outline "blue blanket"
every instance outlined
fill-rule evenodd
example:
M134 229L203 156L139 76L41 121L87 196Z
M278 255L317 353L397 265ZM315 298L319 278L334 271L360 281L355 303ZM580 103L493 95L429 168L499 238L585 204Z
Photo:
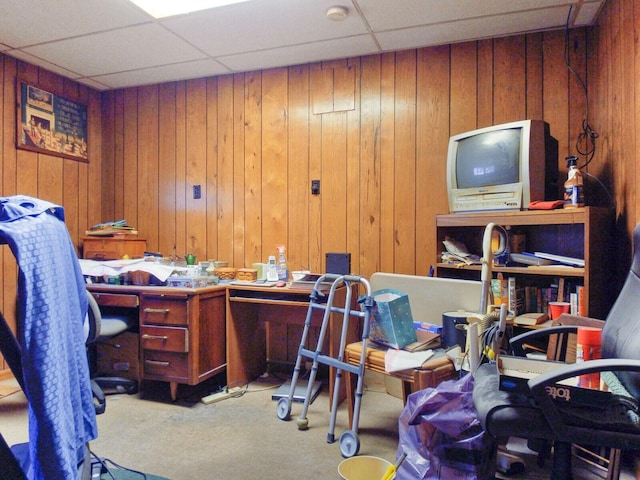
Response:
M19 267L18 290L17 338L21 349L25 394L29 402L29 435L31 468L29 479L77 479L77 465L84 457L86 443L97 437L97 427L91 389L89 369L84 341L83 323L87 310L86 287L74 247L64 222L64 212L62 207L32 197L16 196L0 198L0 243L8 243Z

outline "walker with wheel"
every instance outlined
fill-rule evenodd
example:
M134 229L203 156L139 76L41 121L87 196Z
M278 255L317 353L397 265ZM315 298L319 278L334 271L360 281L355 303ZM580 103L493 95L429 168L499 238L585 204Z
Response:
M338 394L343 371L358 376L355 398L352 427L341 434L339 441L340 453L346 458L357 455L360 447L358 435L358 425L361 399L363 391L363 380L365 369L366 352L370 326L370 320L375 304L369 282L361 276L325 274L317 280L310 295L310 301L288 396L280 399L277 405L277 415L282 420L290 420L292 402L303 359L308 358L313 360L301 414L297 421L298 429L305 430L308 426L307 412L319 364L327 365L336 369L329 428L327 443L335 443L334 430L339 400ZM362 352L359 365L350 365L342 360L347 341L347 335L351 318L363 319ZM340 345L337 359L321 352L332 313L339 313L343 315ZM308 337L313 314L316 309L324 311L320 332L315 351L305 348ZM358 298L359 310L351 310L353 284L361 284L366 292ZM342 285L346 287L345 305L341 307L333 305L336 289ZM320 286L332 282L328 295L322 292Z

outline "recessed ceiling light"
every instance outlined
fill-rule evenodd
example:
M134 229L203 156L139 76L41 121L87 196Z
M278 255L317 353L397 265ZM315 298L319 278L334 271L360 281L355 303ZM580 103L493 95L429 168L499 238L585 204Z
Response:
M130 0L132 2L155 18L160 18L188 13L222 6L232 4L245 2L249 0L159 0Z

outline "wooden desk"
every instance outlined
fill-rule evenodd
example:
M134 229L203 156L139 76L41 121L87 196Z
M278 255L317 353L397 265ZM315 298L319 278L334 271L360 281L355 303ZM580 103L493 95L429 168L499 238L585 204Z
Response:
M225 285L193 289L127 285L91 284L86 287L94 296L101 307L115 307L136 309L139 320L139 347L140 379L166 381L170 383L171 397L175 401L178 384L195 385L223 371L227 363L225 344L225 319L226 289Z
M267 364L266 334L267 324L271 323L304 325L309 307L309 290L285 287L262 287L255 285L227 285L227 380L229 384L251 381L265 372ZM332 314L328 332L324 344L328 349L328 354L336 359L339 355L340 337L342 329L342 315ZM346 300L346 287L336 289L333 305L343 307ZM317 309L313 313L312 326L320 327L324 310ZM349 329L349 341L355 341L359 325L354 321L353 327ZM330 395L332 399L335 376L334 368L330 368ZM317 338L310 335L308 349L315 349ZM343 384L340 394L341 400L345 396ZM356 299L358 295L352 294L352 300Z

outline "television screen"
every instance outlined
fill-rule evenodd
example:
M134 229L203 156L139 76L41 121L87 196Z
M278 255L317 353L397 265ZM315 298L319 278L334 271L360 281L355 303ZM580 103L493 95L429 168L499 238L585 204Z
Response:
M520 181L520 160L521 128L513 128L482 133L460 140L457 149L456 170L457 184L458 188L473 188L516 183Z

